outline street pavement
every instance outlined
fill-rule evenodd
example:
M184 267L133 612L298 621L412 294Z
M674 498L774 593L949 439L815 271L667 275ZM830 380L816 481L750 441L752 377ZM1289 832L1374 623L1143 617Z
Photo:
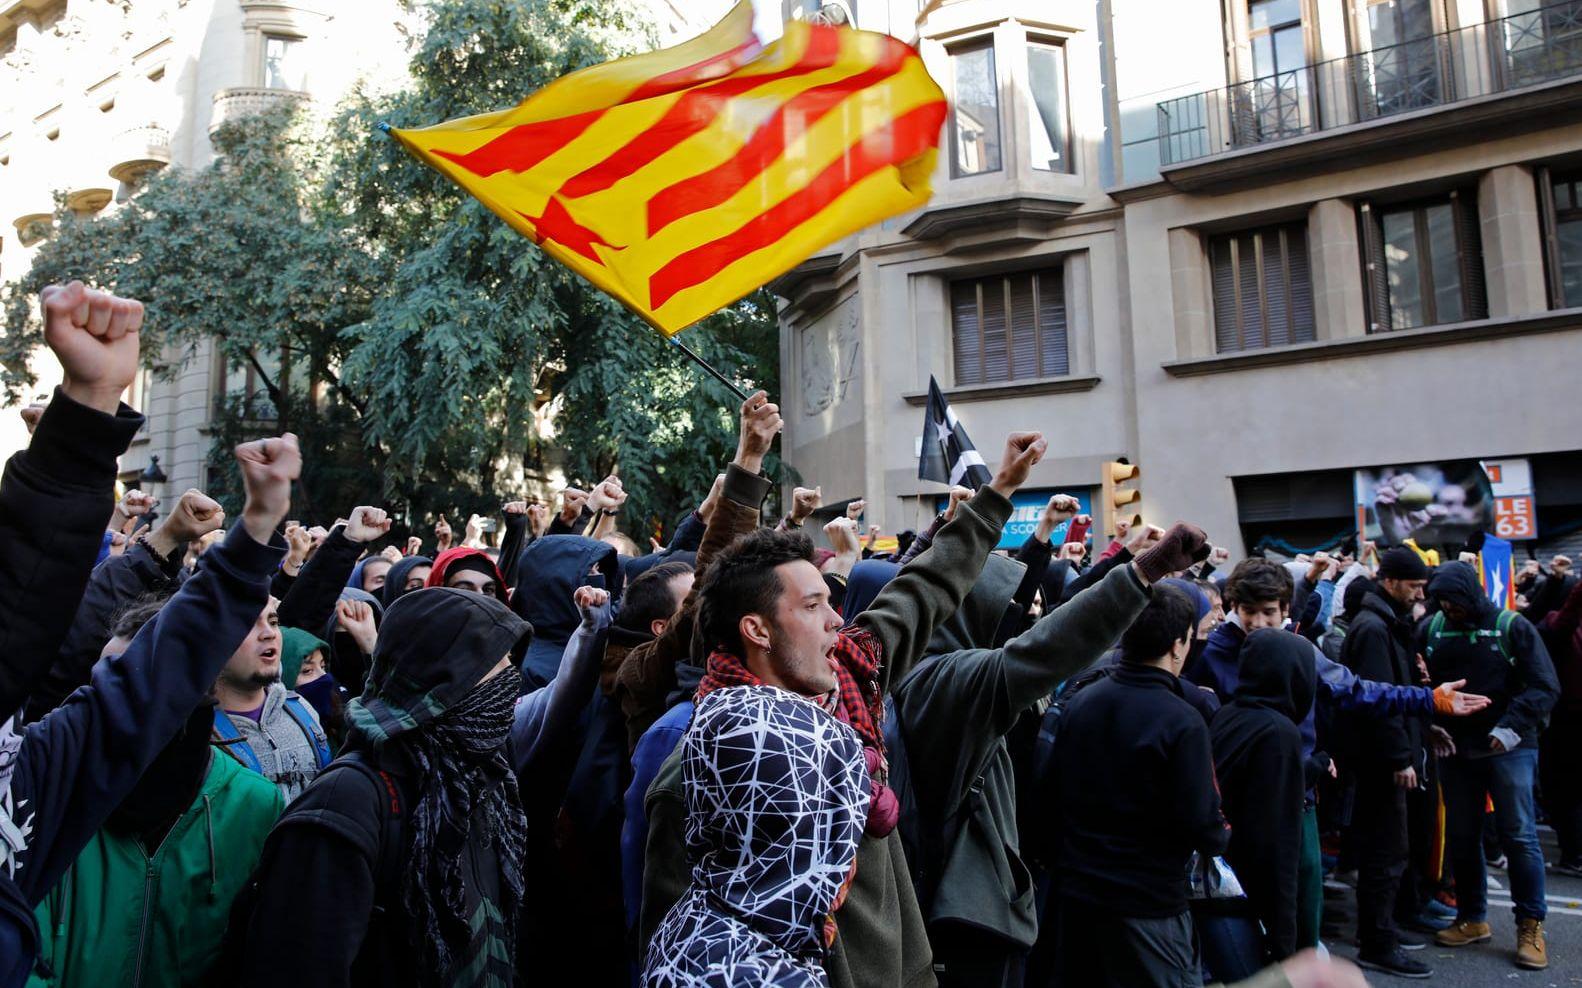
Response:
M1370 985L1395 987L1411 984L1427 984L1457 988L1490 988L1497 985L1518 988L1569 988L1582 985L1582 880L1546 872L1546 894L1549 906L1545 929L1548 937L1549 969L1537 972L1518 969L1514 966L1515 926L1507 874L1502 870L1489 870L1489 920L1494 935L1491 942L1458 949L1439 948L1427 934L1410 933L1406 935L1428 940L1428 947L1410 954L1433 968L1432 979L1405 979L1366 970ZM1342 900L1347 919L1344 938L1328 945L1335 955L1354 959L1354 894L1347 888ZM1552 863L1558 858L1552 830L1540 828L1547 860Z

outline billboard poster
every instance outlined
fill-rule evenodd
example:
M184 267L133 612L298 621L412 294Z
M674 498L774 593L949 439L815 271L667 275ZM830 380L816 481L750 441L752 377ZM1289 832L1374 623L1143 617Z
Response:
M1056 494L1066 494L1076 498L1080 504L1079 514L1092 514L1092 494L1089 488L1031 491L1018 491L1012 496L1013 512L1003 529L996 549L1019 549L1035 531L1039 517L1051 497ZM1063 522L1056 526L1050 537L1051 543L1057 547L1064 542L1069 522ZM943 511L948 504L948 496L938 496L935 502L936 511Z
M1354 476L1356 511L1360 536L1383 547L1399 545L1410 538L1423 548L1437 547L1455 551L1476 531L1492 531L1494 519L1494 496L1486 473L1476 459L1356 469Z

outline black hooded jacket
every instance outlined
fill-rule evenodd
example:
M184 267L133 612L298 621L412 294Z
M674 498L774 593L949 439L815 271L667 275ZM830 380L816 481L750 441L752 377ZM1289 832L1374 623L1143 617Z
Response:
M1489 752L1488 733L1499 726L1519 733L1523 747L1535 745L1559 696L1559 683L1547 648L1531 622L1517 615L1510 622L1505 640L1508 660L1494 639L1501 611L1485 596L1475 571L1464 562L1442 566L1428 585L1429 597L1437 602L1454 604L1476 615L1471 625L1462 625L1445 617L1444 632L1437 641L1429 639L1430 620L1419 626L1416 645L1426 659L1434 683L1467 679L1465 691L1490 697L1491 706L1468 717L1442 719L1442 724L1451 734L1461 755ZM1468 633L1484 632L1483 637L1470 637Z
M1215 769L1231 834L1227 857L1247 893L1250 905L1266 929L1268 953L1278 962L1295 953L1297 946L1297 885L1305 791L1300 723L1315 699L1316 671L1312 645L1300 635L1268 628L1249 635L1239 657L1239 684L1231 702L1218 712L1211 727Z
M1381 589L1366 590L1342 644L1339 661L1363 679L1395 685L1420 685L1422 680L1416 666L1412 624L1408 617L1403 617ZM1345 753L1357 766L1369 770L1401 771L1409 767L1422 768L1421 720L1416 715L1399 713L1383 714L1372 711L1353 711L1338 715L1333 744L1337 751Z

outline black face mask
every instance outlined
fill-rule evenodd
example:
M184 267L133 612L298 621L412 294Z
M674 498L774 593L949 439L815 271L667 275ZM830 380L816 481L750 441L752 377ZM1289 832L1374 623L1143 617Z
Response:
M1190 645L1188 654L1182 668L1182 675L1190 679L1201 666L1204 654L1208 643L1206 638L1195 638Z
M124 836L152 838L156 845L198 796L208 769L211 753L209 742L214 720L214 705L207 701L194 710L185 726L158 755L123 801L110 815L105 825L109 830Z

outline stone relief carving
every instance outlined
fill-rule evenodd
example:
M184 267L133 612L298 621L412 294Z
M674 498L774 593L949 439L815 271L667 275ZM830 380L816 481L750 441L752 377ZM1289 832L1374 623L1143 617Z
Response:
M824 318L802 330L800 343L804 413L811 416L822 412L845 399L851 381L856 375L860 344L859 318L856 300L849 298Z

